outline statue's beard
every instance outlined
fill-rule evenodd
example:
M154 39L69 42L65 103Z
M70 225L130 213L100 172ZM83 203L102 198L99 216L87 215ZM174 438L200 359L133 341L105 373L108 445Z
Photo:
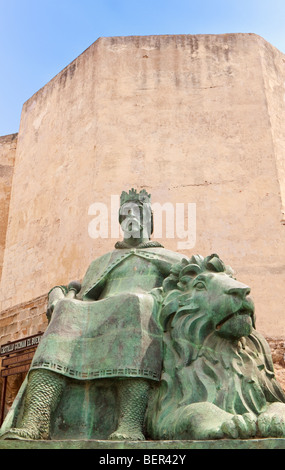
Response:
M130 238L131 237L136 238L140 238L144 227L142 225L139 220L133 217L129 217L123 221L122 224L122 229L126 238Z

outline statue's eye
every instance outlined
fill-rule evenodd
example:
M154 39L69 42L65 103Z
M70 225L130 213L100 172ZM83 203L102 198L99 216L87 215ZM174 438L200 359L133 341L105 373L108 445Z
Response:
M206 287L204 283L200 281L198 281L195 285L194 287L198 290L202 290L207 288Z

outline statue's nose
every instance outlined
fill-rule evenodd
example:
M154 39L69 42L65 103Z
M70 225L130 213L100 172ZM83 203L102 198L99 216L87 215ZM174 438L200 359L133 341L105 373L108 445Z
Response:
M250 288L246 286L242 287L236 287L228 289L226 293L230 295L238 296L239 297L243 299L250 293Z

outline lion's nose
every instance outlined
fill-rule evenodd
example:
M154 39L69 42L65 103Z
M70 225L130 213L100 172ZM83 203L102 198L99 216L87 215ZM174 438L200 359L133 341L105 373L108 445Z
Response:
M239 287L231 288L226 292L227 294L237 296L243 299L250 293L250 288L246 286L244 287Z

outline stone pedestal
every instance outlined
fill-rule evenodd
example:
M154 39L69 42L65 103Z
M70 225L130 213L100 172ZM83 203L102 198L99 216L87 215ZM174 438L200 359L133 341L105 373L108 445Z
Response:
M123 454L119 451L126 450L125 456L131 454L131 451L139 451L140 459L144 456L153 454L158 455L160 450L162 455L166 455L167 450L172 456L175 450L180 451L176 453L181 455L185 451L186 455L188 450L201 449L222 449L226 450L239 449L285 449L285 438L265 438L263 439L252 439L248 440L234 439L229 439L197 441L190 440L180 441L175 440L169 441L121 441L99 440L64 440L42 441L28 441L12 440L0 441L0 449L8 449L12 450L21 449L65 449L69 450L80 449L94 449L102 452L102 457L106 456L106 451L112 452L112 456Z

